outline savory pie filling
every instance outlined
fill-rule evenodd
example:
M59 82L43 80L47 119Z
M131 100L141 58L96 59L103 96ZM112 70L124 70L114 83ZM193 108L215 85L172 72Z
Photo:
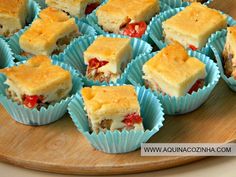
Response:
M144 81L146 88L149 88L163 94L164 95L166 95L166 93L162 90L158 84L158 83L155 82L150 80L149 78L149 80L145 79ZM200 89L204 87L205 83L205 79L200 79L196 81L192 86L187 93L190 94L194 93L192 92L196 92ZM170 94L169 96L171 96Z
M229 77L234 76L235 78L236 74L236 64L233 60L235 56L231 50L230 46L228 45L226 45L222 55L223 57L223 62L225 73L226 76Z
M119 73L105 72L101 71L100 68L101 68L109 63L108 61L98 60L97 58L93 58L89 60L89 63L87 67L86 74L87 78L95 81L104 82L108 82L113 81L115 82L119 77L120 79L120 75ZM121 65L121 72L123 72L127 64L123 62Z
M98 123L92 125L91 123L91 119L89 118L88 117L90 124L90 130L93 131L97 132L101 131L105 132L107 130L114 131L112 130L117 130L122 131L123 129L128 130L136 129L137 130L141 130L143 129L143 125L142 124L143 120L141 116L137 113L133 113L126 115L126 116L115 119L103 119L99 122L96 122Z
M69 33L71 34L66 35L63 37L57 40L54 50L52 51L52 55L58 55L63 52L68 45L69 45L72 40L80 36L80 33L78 31L74 31L74 32ZM22 51L20 55L26 57L33 57L34 55L24 51Z

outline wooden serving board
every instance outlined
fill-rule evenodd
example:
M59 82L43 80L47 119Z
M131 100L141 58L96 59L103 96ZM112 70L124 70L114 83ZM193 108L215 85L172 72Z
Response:
M116 155L111 155L100 152L93 149L88 142L76 129L68 115L56 122L47 126L35 127L22 125L12 120L6 111L0 105L0 160L9 163L19 166L32 169L51 172L69 174L103 175L104 174L123 174L143 172L168 168L192 162L200 159L204 157L141 157L139 150L131 153ZM173 117L166 116L166 120L161 130L148 142L169 143L221 143L234 142L236 139L236 94L230 90L222 80L216 88L207 102L196 111L186 115ZM236 6L236 0L231 0L223 1L219 0L215 0L213 7L218 7L236 18L236 11L232 11Z

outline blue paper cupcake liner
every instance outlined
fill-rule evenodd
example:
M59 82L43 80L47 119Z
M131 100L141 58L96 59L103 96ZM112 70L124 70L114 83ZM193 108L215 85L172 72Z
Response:
M0 52L1 56L0 65L0 69L7 67L13 66L14 65L14 61L13 54L10 48L7 43L7 42L2 39L0 39Z
M24 51L20 48L19 41L20 36L29 28L25 28L25 29L19 31L19 32L12 36L8 42L8 43L14 54L14 57L19 61L23 61L30 57L21 56L20 54ZM83 22L82 22L75 18L76 19L76 23L79 28L80 33L84 36L85 36L89 35L94 36L96 35L96 31L89 25ZM78 37L79 38L83 36Z
M6 93L6 89L8 86L4 83L6 79L6 77L2 74L0 74L0 101L1 103L14 120L20 123L27 125L35 125L33 126L45 125L56 121L60 119L67 111L67 107L69 103L75 95L82 88L83 84L81 80L75 70L71 67L63 63L61 63L57 61L53 61L53 64L60 66L65 69L70 71L72 75L73 85L72 92L71 90L70 96L58 102L53 105L49 105L49 107L47 108L43 107L39 110L35 109L37 108L31 109L27 108L22 105L20 105L8 98L7 99Z
M150 23L150 24L147 29L147 33L148 33L150 37L154 42L157 46L157 47L161 49L165 47L167 45L164 41L163 33L162 22L163 22L175 15L186 8L182 7L181 8L177 8L166 11L157 16L154 17ZM212 55L210 47L210 43L209 38L207 43L205 47L204 47L200 50L196 50L199 52L207 55L211 57ZM228 16L227 17L227 22L229 26L232 26L236 24L236 22L232 17Z
M86 36L81 38L74 41L69 45L67 49L65 49L64 53L57 57L53 57L54 60L57 60L62 61L70 65L80 72L83 79L83 81L86 86L99 85L107 85L110 83L104 82L95 81L88 79L85 75L87 66L84 63L84 58L83 53L94 41L97 37L98 36ZM131 44L133 51L133 58L143 54L151 53L152 49L151 45L146 42L136 38L131 38ZM104 36L116 38L118 37L121 38L129 38L126 36L119 35L113 34L106 34L108 35L104 35ZM117 80L117 83L121 83L119 84L125 83L126 79L126 77L122 77L125 75L121 75L121 78ZM109 82L112 83L114 82Z
M221 76L228 86L234 91L236 91L236 80L232 77L228 77L225 75L223 63L223 57L222 55L226 41L227 30L226 32L226 30L222 31L222 32L215 36L215 39L210 45L214 53L215 57L217 61L217 63L221 73Z
M100 25L98 24L98 20L96 14L96 12L97 10L93 11L90 15L88 15L86 19L87 19L87 21L98 33L99 34L104 34L102 35L109 34L108 32L104 31ZM160 2L160 11L163 12L167 10L171 9L168 5L164 3L164 0L163 0L161 1ZM147 31L146 31L144 35L143 35L141 39L145 41L149 42L150 39L149 38ZM103 4L102 4L103 6L106 2L107 3L108 0L105 0Z
M40 5L41 9L43 9L47 7L47 4L46 6L45 0L33 0L36 2Z
M158 132L161 127L163 126L164 116L163 110L159 101L150 90L148 90L143 87L136 87L136 91L140 105L141 109L141 115L143 119L143 123L144 125L145 131L139 131L133 130L129 131L125 130L121 131L116 130L112 132L113 131L99 132L98 134L89 132L89 125L86 111L84 110L84 106L83 101L80 95L78 93L68 106L68 110L71 117L78 130L83 134L95 149L102 151L106 153L125 153L133 151L140 148L141 144L147 142L154 134Z
M30 26L32 22L33 22L35 18L37 18L40 11L41 10L39 5L33 0L29 0L28 3L27 10L28 8L28 14L26 20L26 25L23 29L27 27L28 26ZM1 35L0 34L0 38L2 38L7 41L11 38L9 37L5 37Z
M187 6L191 4L190 2L185 2L182 0L165 0L165 3L171 7L172 8L186 7ZM209 0L207 1L203 4L208 5L212 2L213 2L213 0Z
M207 76L205 80L206 82L205 86L201 89L200 88L197 92L193 92L190 96L190 94L186 94L185 96L179 97L172 97L168 95L164 95L155 91L154 92L155 94L161 102L163 106L165 114L171 115L175 115L184 114L193 111L202 105L208 98L210 94L215 87L218 82L220 77L219 72L219 70L217 66L210 58L203 54L197 52L189 51L189 55L197 58L206 64ZM127 68L124 74L128 76L127 77L130 83L136 86L142 86L144 85L143 74L144 76L142 69L143 65L157 53L151 53L153 54L144 55L137 58L130 63Z

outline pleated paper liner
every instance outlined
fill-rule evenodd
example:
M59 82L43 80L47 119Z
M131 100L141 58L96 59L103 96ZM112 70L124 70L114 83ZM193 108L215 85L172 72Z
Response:
M236 80L232 77L227 77L225 74L223 63L223 57L222 55L226 41L226 39L227 31L225 30L220 33L219 33L215 36L215 40L211 43L211 47L214 53L215 57L215 58L217 61L218 66L220 70L221 76L226 83L229 87L230 88L234 91L236 91ZM218 39L217 37L218 35Z
M195 110L201 106L208 98L210 94L215 87L218 82L220 77L219 72L219 70L217 66L210 58L203 54L197 52L189 51L189 55L197 58L206 64L207 77L205 79L206 84L203 88L198 90L197 92L193 92L192 94L186 94L185 96L179 97L172 97L168 95L164 95L155 91L154 92L157 97L161 102L163 106L165 114L171 115L175 115L184 114ZM142 69L143 65L157 53L151 53L153 54L149 54L141 56L132 61L128 66L124 74L128 76L127 77L130 82L131 83L136 86L142 86L144 85L143 74L144 76Z
M148 27L147 32L158 48L162 49L163 48L167 45L164 41L163 31L162 24L165 21L175 15L186 8L182 7L181 8L177 8L166 11L157 16L154 17L150 23L150 24ZM210 47L210 45L209 45L211 41L209 41L210 38L209 38L207 44L200 50L196 50L199 52L207 55L211 57L212 55ZM229 26L232 26L236 24L236 22L232 17L228 16L227 17L227 22Z
M87 22L96 30L98 34L104 34L102 35L109 34L108 32L104 31L100 25L98 24L98 20L96 14L96 9L94 12L87 16ZM164 0L163 0L161 1L160 2L160 11L163 12L167 10L171 9L168 5L164 3ZM147 31L146 31L144 35L143 35L141 39L148 42L150 41ZM103 4L102 5L106 4L108 0L105 0Z
M0 39L0 52L1 56L0 63L0 69L7 67L13 66L14 64L14 59L13 54L10 48L7 43L7 42L2 39Z
M35 109L37 108L31 109L25 107L25 106L17 104L17 103L6 97L6 90L8 86L4 83L6 79L6 77L2 74L0 74L0 101L1 103L14 120L22 124L36 126L49 124L56 121L62 117L67 111L67 107L69 103L75 95L82 88L83 84L76 71L71 67L63 63L61 63L57 61L53 61L53 64L60 66L65 69L70 71L72 75L73 82L73 86L72 90L70 94L71 95L66 98L61 100L61 101L51 105L50 104L48 108L43 107L39 110Z
M94 81L90 79L88 79L85 75L87 66L84 63L84 58L83 54L86 49L91 45L98 36L86 36L81 38L74 41L68 47L59 57L55 57L52 59L62 61L70 65L80 72L83 79L83 81L86 86L99 85L107 85L110 83L104 82ZM144 41L140 39L135 38L131 38L131 44L133 51L132 58L135 58L140 55L144 54L151 53L152 49L151 45ZM129 38L126 36L118 35L114 34L107 34L106 37L119 38ZM121 78L116 81L121 84L126 82L126 77L122 77L125 75L121 75Z
M89 125L86 111L84 109L84 104L80 94L77 94L75 98L71 102L69 105L68 110L76 127L87 139L94 148L98 150L102 151L106 153L125 153L133 151L140 148L141 144L147 142L154 134L158 132L161 127L163 126L164 116L163 110L159 101L150 90L148 90L143 87L136 87L136 91L140 105L141 109L141 115L143 119L143 123L144 125L145 131L140 131L135 130L127 131L128 130L119 131L117 130L113 131L99 132L97 135L95 132L91 133L89 131Z
M45 0L35 0L35 2L36 2L40 5L41 9L43 9L47 7L46 2L45 4Z
M41 10L39 5L33 0L28 0L28 4L27 8L28 10L28 14L26 20L26 24L24 28L23 29L27 27L28 26L30 26L32 22L33 22L35 18L37 18L40 11ZM7 41L11 38L9 37L5 37L1 35L0 34L0 38L2 38ZM7 4L7 1L6 2Z
M190 2L186 2L182 0L165 0L165 3L171 7L172 8L186 7L187 6L191 4ZM202 4L208 5L214 1L212 0L207 0L207 1Z
M24 29L19 31L19 32L12 36L8 42L8 43L11 48L13 53L14 53L14 57L19 61L23 61L28 59L29 57L22 56L21 54L23 51L20 47L19 43L19 39L20 37L28 28ZM79 28L80 33L83 35L79 37L79 38L83 36L91 35L92 36L96 35L96 31L89 25L76 19L76 23ZM55 55L51 56L54 57L54 56Z

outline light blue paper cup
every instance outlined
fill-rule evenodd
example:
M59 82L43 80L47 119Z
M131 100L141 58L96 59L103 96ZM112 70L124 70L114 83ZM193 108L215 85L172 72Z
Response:
M32 22L33 22L35 18L37 18L40 11L41 10L39 5L33 0L29 0L28 3L27 10L28 8L28 14L26 20L26 25L23 29L28 26L30 26ZM12 37L5 37L1 35L0 34L0 38L2 38L7 41Z
M35 109L37 108L31 109L27 108L22 105L20 105L8 98L7 98L6 94L6 90L8 86L4 83L6 79L6 77L2 74L0 74L0 102L15 121L16 121L23 124L28 125L36 126L49 124L58 120L63 117L63 116L67 111L67 107L69 103L75 95L82 88L83 84L76 71L71 67L63 63L61 63L57 61L53 61L53 64L60 66L65 69L70 71L72 75L73 85L72 92L71 90L70 96L58 102L53 105L49 105L49 107L47 108L43 107L39 110Z
M84 58L83 54L86 49L91 45L98 36L86 36L81 38L77 39L70 44L67 49L65 49L64 53L60 55L57 57L53 57L54 60L57 60L62 61L70 65L80 72L80 74L83 79L83 81L86 86L99 85L103 85L114 84L113 82L107 83L108 82L103 82L95 81L88 79L85 75L87 67L84 63ZM133 58L143 54L151 53L152 49L151 45L144 41L140 39L135 38L131 38L131 44L133 51ZM116 38L129 38L126 36L119 35L113 34L106 34L108 35L104 35L104 36ZM120 79L118 79L116 83L117 83L121 84L126 82L126 77L122 74Z
M234 91L236 91L236 80L232 77L228 77L225 75L223 63L223 57L222 55L226 41L226 38L227 32L228 31L224 30L216 36L215 35L215 39L210 45L214 53L215 57L215 58L217 61L218 66L220 70L221 76L226 83L229 87L230 88ZM218 35L218 39L217 37Z
M14 59L13 54L10 48L7 43L7 42L2 39L0 39L0 52L1 56L0 63L0 69L12 66L14 65Z
M98 34L104 34L102 35L109 34L108 32L104 31L100 25L98 24L98 20L96 14L96 12L97 10L93 11L90 15L88 15L86 19L89 24L96 30ZM167 10L171 9L170 6L169 6L162 1L160 3L160 11L163 12ZM149 42L150 39L149 38L147 31L146 31L144 35L143 35L141 39L145 41ZM103 4L102 5L106 4L108 0L105 0Z
M164 40L163 33L162 23L168 19L175 15L186 8L182 7L181 8L177 8L166 11L157 16L154 17L150 23L150 24L147 29L147 33L148 33L151 39L152 39L159 49L165 48L167 44L166 44ZM210 38L209 38L207 43L205 47L204 47L200 50L196 50L199 52L207 55L211 57L212 55L210 45ZM227 22L229 26L233 26L236 22L232 17L228 16L227 18Z
M165 3L171 7L172 8L186 7L187 6L191 4L190 2L185 2L182 0L165 0ZM203 4L208 5L212 2L213 2L213 0L209 0L207 1Z
M28 59L29 57L22 56L20 55L23 51L20 47L19 42L20 36L29 28L25 28L25 29L19 31L19 32L12 36L8 42L9 45L12 50L13 54L14 52L14 57L19 61L23 61ZM79 30L82 35L82 36L78 37L79 38L83 36L91 36L89 35L94 36L96 35L96 31L89 25L76 19L76 23L79 28ZM58 55L53 55L52 58L55 56L57 56Z
M47 6L45 2L45 0L34 0L40 5L41 9L43 9L47 7Z
M219 73L220 73L218 68L216 64L207 56L203 54L197 52L191 51L189 51L188 54L193 57L195 57L202 61L202 62L206 64L207 77L205 79L206 83L204 87L196 92L194 92L191 94L186 94L185 96L179 97L172 97L168 95L164 95L155 91L154 92L154 93L161 102L163 106L165 114L172 115L178 115L188 113L193 111L200 107L208 98L218 82L220 77ZM127 68L124 74L128 76L127 77L130 83L136 86L142 86L144 85L143 74L144 76L142 69L143 65L157 53L151 53L153 54L144 55L137 58L130 63Z
M139 131L133 130L129 131L125 130L121 131L116 130L112 132L113 131L99 132L97 135L95 132L91 133L89 131L89 125L86 111L84 109L84 105L83 100L78 93L69 105L68 108L69 113L73 121L77 128L87 139L95 149L102 151L106 153L125 153L133 151L140 148L141 144L147 142L154 134L158 132L161 127L163 126L164 116L163 110L159 101L150 90L148 90L143 87L136 87L136 91L140 105L141 111L141 115L143 119L143 124L146 131Z

